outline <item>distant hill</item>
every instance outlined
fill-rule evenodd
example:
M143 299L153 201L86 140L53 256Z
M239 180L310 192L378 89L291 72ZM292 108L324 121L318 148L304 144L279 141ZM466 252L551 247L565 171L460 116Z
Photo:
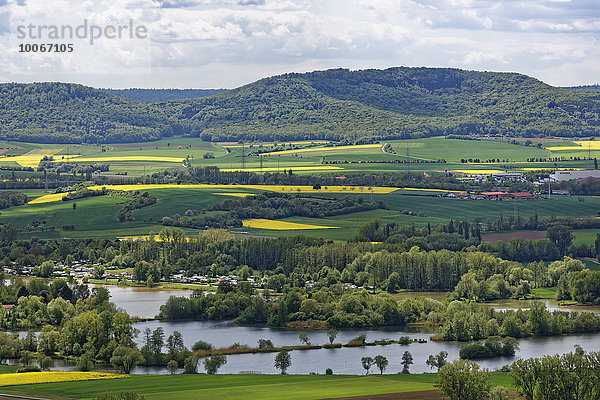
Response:
M267 78L213 97L186 102L190 105L183 109L180 118L187 120L194 132L199 132L207 139L233 139L242 135L247 137L288 138L304 137L317 138L363 137L402 138L451 134L480 134L518 136L531 135L583 136L600 134L600 98L597 94L553 87L531 77L514 73L479 72L444 68L406 68L400 67L383 70L368 70L352 71L345 69L319 71L303 74L289 74Z
M566 87L566 89L578 90L589 91L600 91L600 85L596 84L597 85L586 85L578 86Z
M182 134L200 137L206 140L296 139L321 138L326 139L395 138L423 137L450 134L479 134L513 136L560 136L571 137L600 135L600 92L552 87L536 79L521 74L468 71L444 68L409 68L400 67L383 70L358 70L337 69L300 74L287 74L263 79L241 87L203 98L160 102L133 101L104 91L66 83L8 84L0 85L0 138L46 142L132 142Z
M151 102L161 102L173 100L194 99L206 97L225 92L227 89L145 89L133 88L131 89L101 89L102 91L132 100L136 101Z

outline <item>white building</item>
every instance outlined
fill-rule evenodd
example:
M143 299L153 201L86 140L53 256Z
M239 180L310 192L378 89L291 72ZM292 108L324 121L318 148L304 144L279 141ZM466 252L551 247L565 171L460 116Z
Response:
M600 170L590 170L576 171L564 170L562 171L557 171L553 174L550 174L550 178L556 181L565 181L578 179L593 178L600 178Z

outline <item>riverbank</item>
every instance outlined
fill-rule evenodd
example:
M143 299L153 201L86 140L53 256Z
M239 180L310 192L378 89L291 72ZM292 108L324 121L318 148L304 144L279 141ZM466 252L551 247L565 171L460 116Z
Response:
M336 375L253 375L246 374L234 375L178 375L133 375L125 378L102 381L89 381L36 384L21 386L4 387L0 388L1 393L11 393L26 392L30 394L60 396L78 399L90 399L103 392L115 392L134 391L143 396L148 400L163 400L169 398L175 398L180 400L224 398L231 400L243 400L247 399L262 400L282 399L305 400L399 393L430 391L436 389L433 385L437 374L395 374L360 376ZM492 373L492 382L494 386L500 385L512 388L510 378L507 373Z

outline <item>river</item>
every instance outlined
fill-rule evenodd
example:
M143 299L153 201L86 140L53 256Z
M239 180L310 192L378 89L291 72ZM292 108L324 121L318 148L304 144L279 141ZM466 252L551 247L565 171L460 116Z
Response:
M415 363L409 368L412 373L433 372L425 363L429 355L447 351L449 361L457 360L460 349L467 343L447 342L433 342L428 340L433 332L422 328L393 327L382 329L339 330L336 343L346 343L360 334L365 332L370 342L380 339L395 339L407 335L415 339L428 339L426 344L415 343L405 346L397 345L299 351L291 351L292 366L287 371L292 374L324 373L326 368L330 368L337 374L361 374L365 372L361 365L361 357L381 355L387 357L389 362L388 373L398 372L402 369L401 360L404 351L410 351ZM299 345L298 331L270 328L262 326L236 326L228 322L210 322L190 321L174 322L153 320L134 324L140 333L136 340L140 344L143 339L144 328L155 329L162 326L166 337L176 330L182 333L185 344L189 349L195 341L203 340L217 347L227 347L235 343L256 347L258 339L270 339L276 346ZM587 351L600 351L600 333L593 334L540 338L519 339L519 349L514 357L483 360L477 361L482 367L494 370L511 363L518 358L538 357L549 354L565 353L573 350L575 345L579 345ZM155 317L161 307L171 295L190 297L192 290L163 290L154 288L106 286L111 294L111 301L131 315L146 318ZM275 353L227 355L227 364L220 369L219 373L238 373L242 371L256 371L262 373L278 373L273 364ZM497 309L509 309L526 308L529 302L513 300L503 300L488 304ZM583 307L559 308L555 301L544 301L550 310L582 311L587 310L600 314L600 307ZM307 334L312 344L323 344L328 342L326 331L311 331ZM133 373L167 373L165 368L137 367ZM73 367L62 362L56 362L56 369L72 369Z

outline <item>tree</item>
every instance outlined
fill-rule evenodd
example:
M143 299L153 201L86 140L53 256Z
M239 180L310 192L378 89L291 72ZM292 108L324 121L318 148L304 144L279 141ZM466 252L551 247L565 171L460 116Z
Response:
M77 204L75 201L72 205L72 209L75 210L77 206Z
M227 362L226 356L222 354L216 354L208 358L203 359L203 364L208 375L209 374L216 374L219 368L226 364Z
M291 357L287 351L283 350L279 352L275 358L274 363L274 367L280 370L281 370L281 374L285 374L287 369L291 366Z
M170 360L167 364L167 370L171 373L169 374L174 374L177 370L179 366L176 360Z
M92 356L88 353L84 353L79 357L77 361L76 366L79 371L86 372L91 370L94 366L94 360Z
M332 344L335 340L338 334L338 331L334 329L330 329L327 334L328 334L329 343Z
M519 394L523 396L527 400L533 400L534 398L535 390L538 379L539 369L540 371L538 359L519 359L512 364L510 374L514 384L517 388Z
M403 366L402 374L409 374L409 366L414 363L413 358L410 352L406 351L405 351L402 357L402 361L401 363Z
M571 227L563 225L555 225L547 228L547 237L558 247L561 257L564 256L567 250L571 244L573 239L573 230Z
M440 390L452 400L481 400L483 394L489 394L491 387L489 370L480 370L477 364L468 360L458 360L452 363L448 363L443 366L438 373L434 386L438 387Z
M122 345L120 345L115 349L111 358L110 359L110 363L116 368L117 368L126 374L129 374L134 367L142 363L144 359L142 355L138 350Z
M309 340L308 336L306 332L302 332L299 334L299 338L300 342L306 344L304 345L309 345Z
M197 374L198 372L198 357L195 355L191 355L184 359L184 368L183 373L186 374Z
M374 357L374 362L377 367L380 371L380 374L383 374L389 363L386 357L385 357L381 355L378 355Z
M448 354L446 351L441 351L439 354L435 355L430 355L426 363L431 368L437 368L438 372L446 363L448 361L446 361Z
M274 346L272 341L267 339L259 339L258 342L258 348L262 349L265 348L273 348Z
M54 364L53 359L48 356L41 356L38 361L39 365L42 370L49 370Z
M369 357L362 357L361 359L361 363L363 367L366 371L366 374L367 376L374 362L373 358Z

